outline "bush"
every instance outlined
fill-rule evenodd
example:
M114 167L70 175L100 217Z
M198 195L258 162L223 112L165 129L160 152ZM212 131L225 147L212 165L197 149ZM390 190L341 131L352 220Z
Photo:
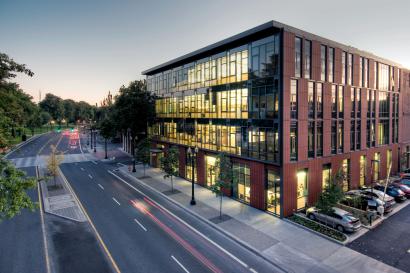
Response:
M338 231L321 224L306 218L297 215L293 215L288 218L288 219L296 223L304 226L310 229L337 240L342 242L346 240L347 239L346 235Z

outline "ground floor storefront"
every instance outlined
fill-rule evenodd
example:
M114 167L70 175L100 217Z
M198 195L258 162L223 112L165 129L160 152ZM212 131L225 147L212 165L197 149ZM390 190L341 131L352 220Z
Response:
M305 162L289 163L280 166L259 161L234 156L230 157L234 174L236 181L230 189L225 189L224 193L232 198L256 208L280 217L290 216L294 212L305 208L314 205L322 191L336 173L344 173L342 185L343 190L347 191L385 179L388 173L389 166L391 166L391 174L397 174L401 167L400 145L390 145L369 150L335 155L328 157L309 160ZM215 183L217 176L215 165L217 160L217 153L199 149L193 160L188 153L188 147L179 145L179 176L184 178L204 187L210 187ZM152 144L151 163L152 167L160 167L159 158L166 155L167 150L172 144L156 142Z

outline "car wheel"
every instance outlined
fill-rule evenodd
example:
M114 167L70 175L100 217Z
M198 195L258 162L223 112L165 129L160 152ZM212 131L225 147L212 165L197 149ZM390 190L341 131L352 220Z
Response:
M338 225L337 228L338 231L343 232L344 232L344 227L340 225Z
M309 214L308 217L309 219L315 221L316 219L315 215L313 214Z

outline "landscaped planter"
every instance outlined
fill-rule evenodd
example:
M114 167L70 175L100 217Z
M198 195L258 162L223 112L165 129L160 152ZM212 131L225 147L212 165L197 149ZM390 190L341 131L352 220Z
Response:
M347 236L344 234L336 230L324 225L301 216L295 214L293 215L286 219L288 219L293 222L303 226L313 231L321 234L335 240L340 241L338 242L343 242L347 240Z

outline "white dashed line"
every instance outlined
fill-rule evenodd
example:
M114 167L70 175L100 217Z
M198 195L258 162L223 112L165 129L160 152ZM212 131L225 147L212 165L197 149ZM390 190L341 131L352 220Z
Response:
M112 198L114 202L115 202L120 206L121 205L113 196Z
M98 163L94 161L91 161L93 164L98 165Z
M81 167L80 169L83 171L85 171L84 168Z
M104 187L100 184L98 184L99 187L103 190L104 190Z
M254 273L258 273L255 269L251 268L250 267L250 271Z
M133 220L145 231L147 231L147 229L136 219Z
M90 179L92 179L94 178L89 174L88 175Z
M189 272L175 257L171 255L171 258L183 269L186 273L190 273Z

